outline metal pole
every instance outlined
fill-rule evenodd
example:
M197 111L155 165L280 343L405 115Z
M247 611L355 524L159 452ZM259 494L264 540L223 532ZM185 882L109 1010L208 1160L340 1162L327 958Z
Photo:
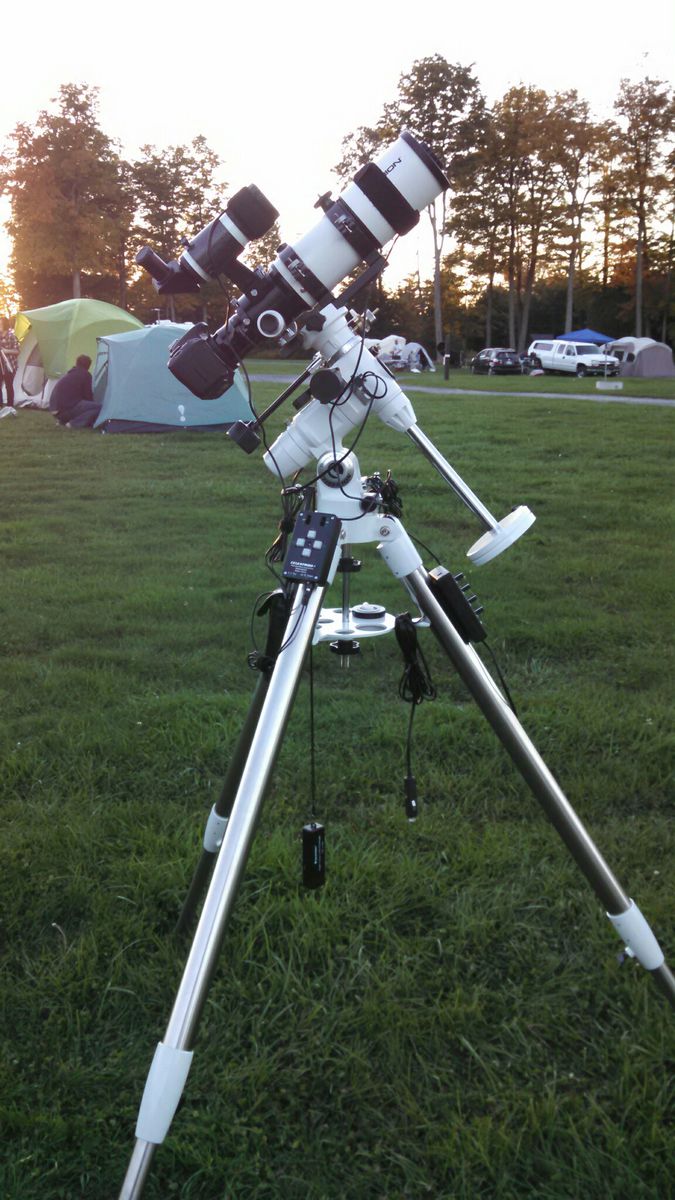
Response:
M505 700L473 647L466 644L432 593L425 570L421 567L405 577L405 583L420 609L429 619L431 628L480 708L493 728L564 842L578 866L599 897L619 933L622 917L632 924L630 914L635 911L634 903L621 887L582 823L513 712ZM661 961L660 965L649 968L657 983L671 1003L675 1005L675 978L665 962Z
M269 680L265 675L261 675L258 681L245 719L232 754L219 798L214 808L215 813L226 820L230 817L233 803L240 781L269 685ZM206 888L218 851L204 845L194 871L192 879L176 925L176 932L183 933L192 925L197 908Z
M247 714L231 756L221 792L207 823L202 851L194 872L176 927L177 933L184 933L192 924L197 907L206 889L223 834L216 837L211 836L211 821L217 817L224 830L229 818L269 686L275 659L283 642L284 633L288 619L290 600L288 595L280 591L270 598L266 608L269 615L268 633L264 657L267 661L260 668L260 675Z
M485 506L423 432L417 424L413 424L406 431L410 438L432 464L457 495L474 514L488 531L492 531L498 528L499 523Z
M305 588L298 586L281 647L237 794L163 1041L157 1048L142 1101L136 1130L137 1139L118 1200L136 1200L141 1194L155 1146L163 1141L181 1096L191 1061L191 1046L216 965L223 936L250 850L265 790L275 763L325 592L325 587Z

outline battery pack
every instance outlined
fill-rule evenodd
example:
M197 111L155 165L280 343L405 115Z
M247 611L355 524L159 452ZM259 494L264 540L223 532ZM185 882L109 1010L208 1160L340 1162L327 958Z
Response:
M302 878L303 886L309 889L317 889L325 884L325 830L323 825L315 822L311 822L302 828Z

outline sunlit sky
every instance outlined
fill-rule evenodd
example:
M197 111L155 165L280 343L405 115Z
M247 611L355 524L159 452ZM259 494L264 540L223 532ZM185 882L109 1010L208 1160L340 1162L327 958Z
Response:
M480 0L460 6L447 0L418 0L406 5L376 1L341 6L301 0L185 4L119 1L107 6L76 0L55 4L38 0L24 13L14 10L0 70L0 142L19 121L32 122L65 82L79 82L100 87L100 125L132 158L143 144L162 146L184 143L201 133L223 160L223 175L232 191L254 181L279 210L282 237L291 243L318 220L313 204L319 194L336 185L331 170L340 157L342 139L357 126L376 122L384 103L396 97L399 77L417 59L439 53L450 62L471 65L489 102L496 100L513 84L531 84L552 91L575 87L590 102L597 118L610 116L621 78L672 80L675 66L675 3L671 0L571 0L561 7L530 0ZM428 275L429 248L426 222L396 246L384 281L391 283L414 268L418 253L424 275ZM0 269L7 260L7 238L0 232Z

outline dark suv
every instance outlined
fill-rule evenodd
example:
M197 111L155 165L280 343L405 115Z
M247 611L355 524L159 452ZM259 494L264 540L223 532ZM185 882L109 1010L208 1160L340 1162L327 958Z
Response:
M522 370L520 356L515 350L502 348L488 348L483 350L470 361L470 369L472 373L483 373L492 375L499 374L520 374Z

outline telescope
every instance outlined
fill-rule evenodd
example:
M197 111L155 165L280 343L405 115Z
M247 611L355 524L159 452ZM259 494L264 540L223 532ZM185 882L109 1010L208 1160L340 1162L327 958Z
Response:
M327 194L317 202L324 216L295 246L282 245L269 271L248 269L238 259L248 242L271 228L277 212L253 185L238 192L222 214L187 244L179 259L167 264L146 246L137 259L150 271L160 294L199 290L201 283L225 275L243 292L226 324L211 336L205 323L196 326L171 346L169 368L200 399L216 398L230 385L239 362L257 345L286 344L299 333L314 357L298 379L256 421L240 423L228 431L247 453L257 448L262 421L302 383L308 381L307 394L295 400L296 415L264 455L265 465L283 479L294 476L284 495L300 493L303 509L284 531L285 551L280 588L265 601L270 625L265 652L254 659L259 680L233 753L221 794L207 819L202 851L178 925L189 928L208 882L195 934L164 1035L156 1047L139 1108L135 1143L118 1200L139 1200L155 1150L167 1135L188 1078L197 1028L310 647L325 641L344 658L359 652L359 640L396 631L410 661L417 628L431 631L602 904L627 953L647 969L671 1004L675 1005L675 977L646 918L612 872L475 648L487 636L467 580L440 565L427 571L417 546L402 524L393 481L362 474L354 451L359 432L345 448L346 436L375 413L390 427L406 433L483 525L483 534L467 554L474 564L485 563L514 542L535 520L527 506L517 507L499 523L418 427L413 407L390 372L367 347L364 334L371 314L350 311L351 300L383 267L382 247L414 226L421 210L449 186L440 163L429 147L405 131L376 161L363 166L336 202ZM361 564L351 550L372 543L419 613L388 614L383 606L350 602L350 580ZM324 883L324 826L313 820L303 828L303 883L312 889ZM410 769L406 778L406 816L411 822L417 817L417 793ZM341 576L343 602L336 609L322 606L326 591ZM339 297L332 290L361 264L366 267ZM314 460L316 473L308 484L296 484L296 474Z
M189 242L178 260L167 263L146 246L136 259L151 274L159 294L196 291L205 282L225 276L243 292L227 322L212 335L205 323L198 323L171 346L168 366L174 376L200 399L215 399L231 386L237 366L250 351L262 345L286 346L300 333L303 345L316 353L307 371L255 421L234 423L227 434L249 454L259 446L261 424L300 383L308 379L308 402L263 457L267 468L284 478L321 458L371 412L396 431L406 432L483 526L483 534L467 553L479 565L501 553L528 529L535 519L529 508L520 505L500 521L495 518L420 429L412 405L392 375L364 343L366 328L373 314L358 316L346 306L387 264L380 251L397 236L407 234L419 221L420 212L450 186L441 164L431 148L405 129L378 159L361 167L336 201L327 192L316 201L323 214L315 226L292 246L282 243L270 270L250 270L238 258L250 241L268 232L279 214L254 184L239 190L224 211ZM332 290L360 266L366 269L337 297Z
M230 200L224 212L191 240L177 262L166 263L147 246L136 259L152 276L159 294L197 291L202 283L225 276L243 291L227 323L211 336L205 323L198 324L172 346L169 367L173 374L200 399L215 399L231 386L239 361L256 346L288 340L297 333L297 320L304 314L335 299L331 290L396 236L409 232L419 220L419 213L450 185L437 158L429 147L405 130L379 159L362 167L344 193L333 202L328 192L316 202L325 215L295 246L281 245L269 271L251 270L237 260L248 243L270 231L279 214L254 184L243 188Z

